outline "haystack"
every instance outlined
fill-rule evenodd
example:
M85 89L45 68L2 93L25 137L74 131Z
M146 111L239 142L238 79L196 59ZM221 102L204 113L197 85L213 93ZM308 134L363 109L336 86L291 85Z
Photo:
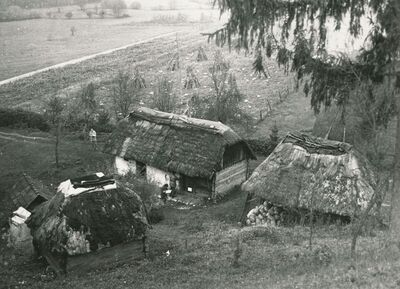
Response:
M179 69L180 68L180 64L179 53L175 53L171 58L168 63L167 69L170 71L175 71Z
M134 88L138 89L147 88L146 83L144 78L139 70L139 68L137 67L135 67L134 72L133 81L132 79Z
M266 160L256 169L248 180L243 184L242 189L250 194L251 198L269 202L278 206L302 209L313 210L319 212L335 214L343 216L352 216L356 210L362 210L366 208L373 195L377 180L372 167L366 159L356 150L350 144L327 140L299 133L292 133L287 135ZM252 207L247 206L247 210Z
M184 88L187 89L191 89L200 87L200 83L197 77L194 72L194 68L192 66L188 66L186 70L186 78L184 84Z
M135 240L142 240L145 236L148 223L145 208L139 196L132 190L122 187L110 178L106 178L103 174L99 174L68 180L60 184L56 194L52 199L44 203L37 208L26 222L32 233L34 246L37 252L46 258L49 263L57 272L62 273L66 271L67 257L92 252L100 249Z
M205 52L203 47L201 46L199 46L197 51L197 55L196 59L198 62L203 61L207 61L208 59L208 58Z

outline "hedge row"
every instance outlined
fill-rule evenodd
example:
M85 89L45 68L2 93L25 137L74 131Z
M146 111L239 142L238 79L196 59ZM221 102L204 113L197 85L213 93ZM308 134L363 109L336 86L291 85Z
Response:
M46 119L43 115L30 111L19 109L4 108L0 108L0 127L23 128L34 128L38 129L42 131L49 131L50 127L46 120Z

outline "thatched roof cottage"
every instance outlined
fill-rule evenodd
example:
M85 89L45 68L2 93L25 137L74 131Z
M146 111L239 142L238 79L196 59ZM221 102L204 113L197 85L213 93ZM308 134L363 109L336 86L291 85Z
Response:
M242 189L250 194L253 199L262 199L281 206L296 208L311 209L321 212L347 216L353 216L356 206L360 209L365 208L373 195L377 180L372 168L368 161L350 144L327 140L299 133L289 133L265 161L259 165L247 181L242 185Z
M178 188L185 191L206 193L214 198L223 195L235 186L240 184L248 178L248 160L256 158L245 141L229 127L219 122L193 118L185 116L162 112L146 108L137 108L126 119L122 120L106 144L105 151L115 155L115 165L119 174L125 174L129 172L144 176L149 182L159 185L169 184L173 180Z
M97 251L103 248L136 240L140 245L145 236L148 225L146 210L141 198L133 191L121 186L112 179L106 177L101 173L69 180L60 184L54 197L36 208L26 222L31 231L35 249L40 255L44 256L50 265L59 273L67 272L67 266L74 256ZM142 255L142 245L137 251L131 250L129 255Z

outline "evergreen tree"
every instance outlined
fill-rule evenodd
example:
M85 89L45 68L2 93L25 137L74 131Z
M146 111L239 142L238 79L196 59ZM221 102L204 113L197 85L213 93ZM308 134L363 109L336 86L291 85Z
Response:
M216 0L221 11L230 13L229 19L225 26L209 35L220 45L226 44L235 47L250 50L256 47L264 48L267 58L275 55L279 64L296 73L297 79L306 81L305 92L310 95L311 105L315 112L319 112L322 106L329 106L334 102L343 107L347 106L349 98L354 90L363 85L380 85L389 79L387 86L391 89L386 93L390 98L395 99L398 108L400 100L399 85L400 75L398 61L400 57L400 0L394 0L299 0L295 1L279 0L265 0L261 1L253 0L244 1L236 0ZM335 29L340 30L344 21L348 21L347 29L350 34L355 37L359 36L362 29L361 22L362 18L368 18L371 24L368 36L368 45L360 50L356 59L351 59L344 54L336 55L330 55L326 46L328 21L333 20L335 24ZM397 122L394 170L394 184L390 230L391 234L391 241L400 248L400 110L392 107L393 115L382 109L380 118L385 126L392 116L397 115Z

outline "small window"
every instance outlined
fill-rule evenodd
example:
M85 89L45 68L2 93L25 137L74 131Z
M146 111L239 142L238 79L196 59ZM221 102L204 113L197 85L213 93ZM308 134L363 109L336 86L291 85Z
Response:
M145 177L146 175L146 165L144 163L137 161L136 164L136 174L139 176Z

